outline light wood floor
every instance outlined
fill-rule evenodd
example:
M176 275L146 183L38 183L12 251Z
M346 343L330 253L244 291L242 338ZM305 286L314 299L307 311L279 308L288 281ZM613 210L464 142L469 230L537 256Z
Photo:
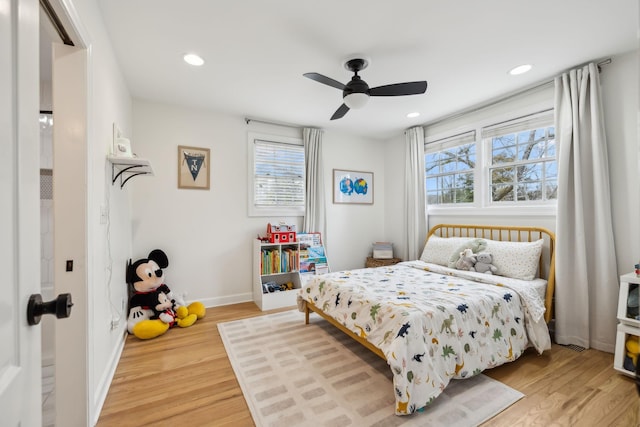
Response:
M160 337L145 342L129 336L98 422L97 427L117 426L172 425L201 426L254 426L252 418L232 369L217 329L217 323L264 314L252 302L207 309L207 316L188 329L172 329ZM529 350L517 361L484 372L488 375L524 393L525 397L486 423L485 426L612 426L640 427L640 398L631 379L618 373L613 368L613 355L593 350L578 352L554 344L552 350L540 356Z

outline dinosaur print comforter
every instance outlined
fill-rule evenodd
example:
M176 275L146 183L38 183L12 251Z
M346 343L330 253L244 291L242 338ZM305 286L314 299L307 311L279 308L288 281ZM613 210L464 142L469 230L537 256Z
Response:
M543 317L545 307L540 297L527 282L479 273L464 272L418 261L398 263L393 266L345 271L309 277L301 291L302 298L311 302L355 333L369 341L383 352L392 371L396 401L396 415L410 414L430 404L445 388L452 378L465 378L476 375L484 370L517 359L528 346L532 345L540 352L551 347L549 333Z

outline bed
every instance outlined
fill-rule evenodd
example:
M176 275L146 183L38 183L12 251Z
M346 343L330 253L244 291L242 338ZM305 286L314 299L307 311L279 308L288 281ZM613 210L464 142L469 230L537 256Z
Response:
M430 230L420 259L388 266L341 271L306 278L300 293L300 309L305 312L305 320L308 324L310 312L315 312L388 362L392 372L396 402L395 414L406 415L422 410L438 397L453 378L469 378L489 369L517 359L530 346L540 353L550 348L551 342L547 325L551 319L555 276L554 260L555 236L549 230L537 227L466 225L440 224ZM497 275L456 269L454 263L462 248L491 252Z

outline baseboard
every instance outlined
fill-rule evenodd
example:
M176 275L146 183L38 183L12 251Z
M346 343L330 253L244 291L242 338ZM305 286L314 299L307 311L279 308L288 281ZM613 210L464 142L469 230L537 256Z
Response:
M240 303L253 301L253 297L252 293L244 293L242 294L237 294L223 297L207 298L199 301L203 303L207 307L212 307L221 306ZM187 301L188 303L194 301Z
M122 354L127 335L126 327L122 333L121 338L114 349L108 363L108 369L106 369L96 388L95 398L92 403L93 409L92 413L93 415L92 426L96 425L98 421L111 384Z

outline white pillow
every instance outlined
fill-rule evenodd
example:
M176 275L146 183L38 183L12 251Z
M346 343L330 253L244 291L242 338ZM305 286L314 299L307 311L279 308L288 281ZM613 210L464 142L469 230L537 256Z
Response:
M543 239L531 242L515 242L487 240L487 247L485 251L491 253L493 257L492 264L498 269L497 274L499 275L522 280L531 280L535 279L539 264L539 260L542 252Z
M475 238L467 237L450 237L444 238L434 235L432 235L427 241L423 250L420 260L424 262L447 266L453 253L463 245L471 242Z

